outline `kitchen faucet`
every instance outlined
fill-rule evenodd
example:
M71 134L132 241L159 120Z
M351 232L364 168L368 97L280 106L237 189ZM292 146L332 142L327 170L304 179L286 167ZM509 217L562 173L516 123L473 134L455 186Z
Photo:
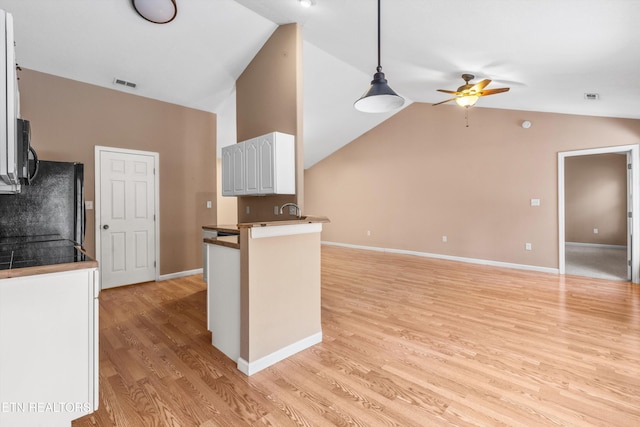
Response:
M297 216L298 219L301 219L301 210L297 204L293 203L284 203L280 209L280 214L282 215L284 211L283 211L285 207L290 206L292 206L296 208Z

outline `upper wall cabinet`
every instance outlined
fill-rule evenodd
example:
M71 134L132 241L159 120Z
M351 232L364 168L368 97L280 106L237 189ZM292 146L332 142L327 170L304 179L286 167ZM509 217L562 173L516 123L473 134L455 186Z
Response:
M294 136L278 132L274 132L222 148L222 196L248 196L278 194L295 194L295 153Z

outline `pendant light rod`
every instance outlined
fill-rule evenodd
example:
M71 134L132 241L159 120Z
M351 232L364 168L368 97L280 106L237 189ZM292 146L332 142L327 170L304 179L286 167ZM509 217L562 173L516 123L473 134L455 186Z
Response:
M378 0L377 33L377 67L369 88L354 104L355 109L363 112L378 113L387 112L400 107L404 104L404 99L396 93L389 87L381 66L381 0Z
M378 8L377 25L378 29L377 40L378 48L377 52L378 56L378 65L377 69L379 73L381 70L381 17L380 19L381 13L381 0L378 0Z

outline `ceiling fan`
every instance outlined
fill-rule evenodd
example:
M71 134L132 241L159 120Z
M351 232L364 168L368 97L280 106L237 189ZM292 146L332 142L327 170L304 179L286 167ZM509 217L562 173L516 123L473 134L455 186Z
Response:
M474 105L477 101L479 97L501 93L509 91L510 88L484 89L492 80L486 79L474 84L469 82L476 77L471 74L462 74L462 78L465 82L465 84L461 86L455 91L438 89L438 91L455 95L455 97L432 105L434 106L455 100L458 105L469 108Z

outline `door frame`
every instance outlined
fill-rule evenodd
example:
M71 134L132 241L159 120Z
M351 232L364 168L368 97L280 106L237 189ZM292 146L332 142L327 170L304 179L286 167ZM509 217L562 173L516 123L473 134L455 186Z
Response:
M640 144L633 145L617 146L562 152L558 152L558 216L559 220L558 227L559 234L558 238L559 246L559 274L565 274L565 177L565 159L568 157L583 156L599 154L628 154L631 162L631 188L627 188L627 197L632 194L632 201L629 207L631 214L631 229L627 231L627 238L631 241L626 244L631 247L631 281L636 284L640 283L640 238L633 238L634 230L640 230Z
M154 227L155 239L155 261L154 271L155 281L159 281L160 263L160 222L159 199L159 153L146 151L119 148L103 146L95 146L95 158L94 165L95 171L94 175L95 181L95 225L95 248L96 258L100 267L102 262L100 225L101 221L101 163L100 158L102 153L109 152L124 154L145 155L153 158L154 176L154 214L156 219ZM100 277L100 282L102 285L102 269L99 267Z

